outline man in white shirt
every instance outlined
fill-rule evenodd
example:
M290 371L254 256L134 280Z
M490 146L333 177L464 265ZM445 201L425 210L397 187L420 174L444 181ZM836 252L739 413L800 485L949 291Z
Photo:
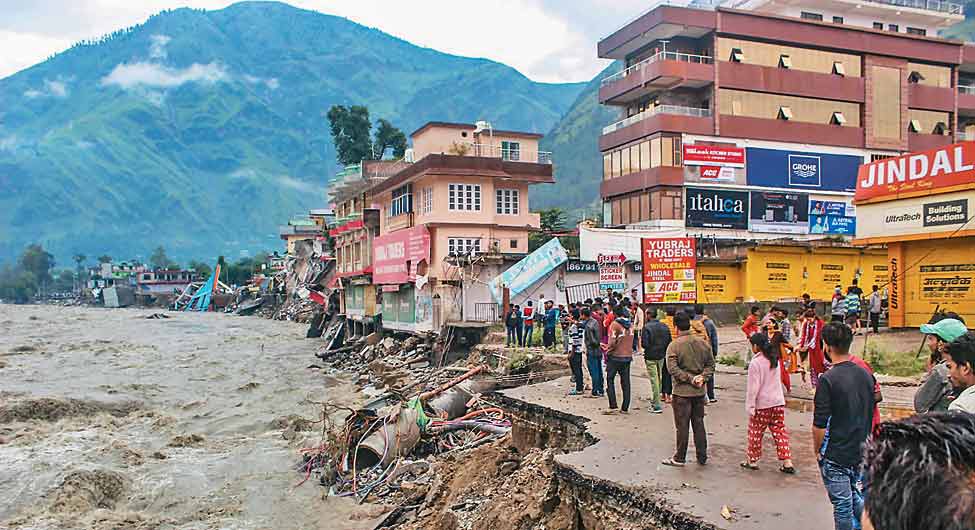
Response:
M947 348L946 363L949 370L949 375L952 385L957 389L963 389L959 396L949 404L949 411L962 411L975 414L975 334L968 332L950 343Z

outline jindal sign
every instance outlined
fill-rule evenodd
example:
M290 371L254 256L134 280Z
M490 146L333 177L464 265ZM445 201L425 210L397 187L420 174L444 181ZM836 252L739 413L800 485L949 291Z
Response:
M930 194L933 190L952 191L944 188L959 188L975 184L975 142L963 142L941 148L882 160L861 166L858 174L856 196L856 201L888 200L925 194Z

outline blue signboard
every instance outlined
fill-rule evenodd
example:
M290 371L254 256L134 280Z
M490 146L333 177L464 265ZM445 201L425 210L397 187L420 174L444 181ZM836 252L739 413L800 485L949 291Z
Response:
M746 149L746 162L747 184L754 186L811 190L844 191L855 191L858 168L863 162L863 156L804 152L750 147Z
M853 208L845 202L828 201L818 200L810 200L810 209L809 213L813 215L823 215L844 217L845 216L853 217Z
M511 295L518 294L548 274L560 265L568 260L567 252L561 244L558 238L553 238L495 278L489 283L489 287L495 300L500 302L502 298L502 291L504 287L508 287Z
M809 215L809 233L813 234L854 236L856 229L856 218L830 215Z

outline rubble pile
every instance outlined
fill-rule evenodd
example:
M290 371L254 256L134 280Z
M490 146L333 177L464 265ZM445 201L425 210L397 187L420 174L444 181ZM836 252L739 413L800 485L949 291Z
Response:
M369 385L379 388L395 389L414 386L419 382L442 383L449 379L449 374L439 378L430 377L438 370L433 366L433 355L435 344L435 335L411 336L402 341L389 336L381 340L378 334L372 334L341 348L319 353L319 357L328 362L332 368L358 375L357 384L361 387Z
M307 323L311 321L316 311L321 311L322 307L320 304L309 298L304 299L300 298L290 298L286 303L272 312L269 318L276 320L284 320L302 323Z

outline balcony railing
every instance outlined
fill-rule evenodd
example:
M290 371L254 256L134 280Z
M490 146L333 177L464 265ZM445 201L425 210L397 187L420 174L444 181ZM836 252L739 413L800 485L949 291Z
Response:
M663 114L680 115L706 118L711 116L711 110L708 108L701 108L670 105L659 105L609 125L603 128L602 134L608 134L658 114Z
M709 56L689 54L677 52L658 52L658 53L631 66L621 71L604 78L601 82L601 86L605 86L628 76L652 63L663 60L668 60L685 62L703 64L712 64L713 58Z
M955 15L964 15L963 4L939 0L865 0L869 3L883 4L887 5L933 11Z
M975 95L975 85L958 85L958 92L962 94Z
M540 151L535 152L518 149L507 148L495 145L482 144L464 143L453 149L454 152L448 153L465 156L474 156L492 158L500 158L507 161L526 162L544 164L552 164L552 152Z

